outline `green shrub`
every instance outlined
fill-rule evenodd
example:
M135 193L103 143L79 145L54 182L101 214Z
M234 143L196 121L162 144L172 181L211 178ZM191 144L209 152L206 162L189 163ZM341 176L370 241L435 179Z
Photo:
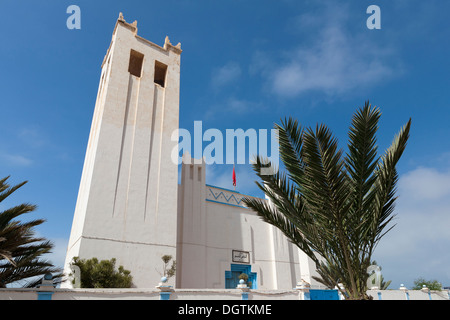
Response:
M81 288L130 288L132 285L132 277L129 270L124 269L123 266L119 266L117 272L115 266L116 261L115 257L110 260L104 260L98 261L98 258L85 259L81 259L78 257L74 257L71 264L77 266L80 270L80 282Z

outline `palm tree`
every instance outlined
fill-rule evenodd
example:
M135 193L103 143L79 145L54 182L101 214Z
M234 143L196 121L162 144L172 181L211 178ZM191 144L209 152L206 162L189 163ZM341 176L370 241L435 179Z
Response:
M288 173L278 171L272 175L266 175L267 168L272 165L265 159L257 157L252 167L262 182L256 182L258 186L268 197L269 201L252 198L245 198L244 203L265 221L277 227L286 235L288 239L302 250L316 263L317 271L320 276L319 281L331 288L336 287L349 299L368 299L367 290L368 269L375 247L383 236L393 228L389 225L394 216L395 193L398 177L396 166L406 146L409 135L411 120L403 127L383 156L378 157L376 134L381 113L378 108L372 108L368 101L364 107L357 110L353 117L349 133L348 152L344 155L343 151L338 149L337 140L325 125L318 125L314 128L302 129L298 122L290 118L274 126L278 131L280 157Z
M33 286L41 280L33 277L42 277L47 273L56 273L55 278L61 276L61 269L55 267L48 261L41 258L42 255L50 253L53 246L51 242L43 238L35 238L34 226L35 227L41 224L46 220L40 219L33 220L26 222L22 222L15 220L17 217L35 210L37 206L25 203L0 212L0 288L4 288L8 284L24 280L31 280L24 285L27 286ZM9 177L0 180L0 203L26 183L26 181L14 186L10 186L7 182Z

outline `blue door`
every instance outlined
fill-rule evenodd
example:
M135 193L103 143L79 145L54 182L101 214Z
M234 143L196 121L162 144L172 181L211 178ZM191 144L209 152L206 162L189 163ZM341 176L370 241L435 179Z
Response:
M251 272L251 265L250 265L231 264L231 270L229 271L225 271L225 288L228 289L235 289L239 283L239 275L243 273L247 274L248 276L248 280L249 284L251 281L251 286L248 286L252 289L257 289L257 273L255 272Z
M225 288L228 289L235 289L239 283L239 276L241 273L242 272L232 271L226 271L225 274L226 285Z
M339 300L339 297L338 290L317 290L311 289L310 292L310 299L313 300Z

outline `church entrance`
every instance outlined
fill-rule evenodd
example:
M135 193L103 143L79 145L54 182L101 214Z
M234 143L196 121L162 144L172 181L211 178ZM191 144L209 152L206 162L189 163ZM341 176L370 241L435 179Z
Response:
M257 289L257 272L251 272L251 265L231 264L230 271L225 271L225 289L235 289L239 283L240 280L239 277L242 273L247 274L248 278L247 282L247 286L251 289Z

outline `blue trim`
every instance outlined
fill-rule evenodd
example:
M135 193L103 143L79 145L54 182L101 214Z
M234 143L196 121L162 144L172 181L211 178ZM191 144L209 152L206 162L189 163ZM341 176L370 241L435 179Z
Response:
M170 298L171 292L160 292L160 300L170 300Z
M236 198L234 194L232 194L228 199L222 191L216 196L212 189L210 187L209 190L210 191L212 195L215 199L216 200L222 195L228 203L231 199L232 198L234 198L235 202L239 204L242 200L243 197L242 196L240 200L239 200Z
M209 184L205 184L205 186L213 188L220 189L231 192L237 193L244 196L249 197L255 198L263 200L265 200L267 199L256 196L252 196L251 194L242 193L238 191L225 188L214 186Z
M46 292L38 291L37 293L38 297L37 300L42 300L40 301L47 300L52 300L52 296L54 292Z
M304 299L302 300L311 300L310 292L304 292L303 296L304 294Z
M251 265L243 264L231 264L231 270L232 272L235 271L243 273L246 273L251 271Z
M224 202L214 201L216 200L204 199L207 201L220 204L232 206L246 209L248 210L248 208L244 207L239 205L231 204Z
M252 282L252 287L249 289L257 289L257 273L255 272L251 272L251 265L239 264L231 264L230 269L232 270L228 271L225 271L225 284L227 289L235 289L237 286L237 275L235 274L234 276L235 278L233 283L233 272L241 274L242 273L246 273L248 276L248 281Z
M248 292L242 292L241 300L249 300L248 297Z
M407 292L405 292L406 298L406 300L410 300L409 293Z
M317 289L310 289L309 292L310 296L309 300L340 300L339 294L338 290L333 290L325 289L327 290Z
M241 208L248 209L247 207L240 205L244 197L249 197L256 198L261 200L265 200L265 199L249 195L242 194L239 192L232 190L207 184L204 185L209 188L209 193L210 191L212 195L215 200L205 199L207 201L228 205ZM216 196L214 192L211 188L222 190L233 193L235 193L228 197L222 192L218 192L220 193ZM216 201L221 195L225 198L225 202L217 201ZM228 203L233 197L234 199L237 204L234 204ZM242 196L240 200L237 199L235 195L234 194L237 194L241 196Z
M378 300L382 300L382 293L380 292L378 292Z
M237 191L225 188L219 187L213 185L205 184L205 186L210 187L227 191L239 194L243 196L246 196L263 200L267 200L264 198L263 198L256 196L248 194L244 194Z
M431 292L430 291L428 292L429 300L432 300Z

